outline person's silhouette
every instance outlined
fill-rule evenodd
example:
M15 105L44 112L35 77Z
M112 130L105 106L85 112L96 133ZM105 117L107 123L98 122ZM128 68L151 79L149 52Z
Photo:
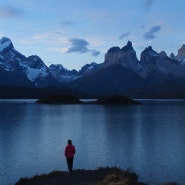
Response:
M65 148L65 155L67 162L69 172L72 172L73 168L73 161L75 153L75 146L73 145L71 140L68 140L68 143L66 147Z

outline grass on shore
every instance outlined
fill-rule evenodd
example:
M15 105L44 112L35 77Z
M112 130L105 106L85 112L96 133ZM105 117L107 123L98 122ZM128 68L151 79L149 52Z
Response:
M14 185L147 185L147 184L143 182L139 182L138 175L133 172L131 171L133 170L123 170L115 167L111 168L107 167L105 168L99 168L95 170L75 170L71 173L59 171L54 171L48 174L38 175L33 176L35 177L29 178L22 178ZM159 184L161 185L179 185L176 183L171 182L169 183Z

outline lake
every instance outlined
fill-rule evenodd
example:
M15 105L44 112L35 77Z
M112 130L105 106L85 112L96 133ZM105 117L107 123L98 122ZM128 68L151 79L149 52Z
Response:
M67 170L66 161L64 155L64 149L68 139L72 139L73 143L76 147L76 153L74 161L74 168L93 169L100 167L111 166L115 166L126 169L130 168L139 175L140 179L146 183L153 184L171 181L175 181L185 185L185 100L143 100L141 105L124 106L82 105L43 105L34 103L35 100L0 100L0 185L13 185L21 177L30 177L36 174L48 173L54 170Z

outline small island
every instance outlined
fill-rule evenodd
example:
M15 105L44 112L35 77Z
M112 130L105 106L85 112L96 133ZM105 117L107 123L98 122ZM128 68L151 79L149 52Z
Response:
M78 99L77 97L69 95L61 95L57 94L55 95L51 95L47 97L43 98L40 99L36 101L36 103L49 104L98 104L107 105L114 104L129 105L133 105L140 104L140 102L130 99L127 97L120 95L116 95L104 97L98 99L94 101L84 102Z
M119 95L114 95L112 96L104 97L99 99L94 102L94 103L99 104L125 104L130 105L134 104L132 105L140 104L140 102L133 100L125 96Z

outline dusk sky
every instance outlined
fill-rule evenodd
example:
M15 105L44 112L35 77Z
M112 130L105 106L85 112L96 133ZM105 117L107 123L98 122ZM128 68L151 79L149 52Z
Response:
M4 36L11 39L16 49L27 57L31 55L38 55L44 61L47 66L51 64L60 64L69 69L75 69L79 70L84 64L93 62L102 63L104 60L104 56L108 49L113 46L117 46L122 47L126 44L128 40L132 41L133 46L137 53L138 59L140 58L140 54L147 46L152 45L153 49L159 52L164 49L169 56L172 51L176 55L178 50L185 42L185 14L184 10L185 4L185 0L95 0L7 0L0 2L0 37Z

